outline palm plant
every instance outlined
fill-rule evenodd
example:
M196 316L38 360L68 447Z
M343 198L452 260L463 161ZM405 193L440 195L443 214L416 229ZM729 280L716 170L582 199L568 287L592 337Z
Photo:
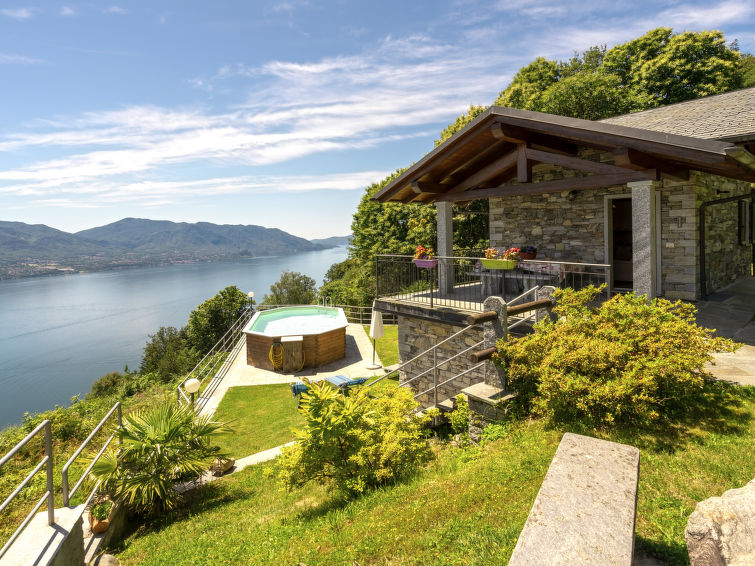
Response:
M102 489L113 498L139 513L157 512L176 507L180 501L179 482L198 479L207 469L215 458L224 457L219 448L211 443L212 434L230 431L226 423L211 422L208 417L198 417L194 409L186 406L179 407L174 403L166 402L150 410L136 412L125 417L119 433L120 447L109 449L92 468L93 479L102 480Z

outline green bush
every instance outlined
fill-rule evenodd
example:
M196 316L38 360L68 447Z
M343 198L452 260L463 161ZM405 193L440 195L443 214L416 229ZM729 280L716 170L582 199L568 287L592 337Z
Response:
M417 405L410 390L403 388L389 388L381 397L372 399L365 388L355 390L349 395L344 395L325 383L314 383L302 398L299 410L305 418L305 429L296 432L297 443L284 449L277 468L279 480L289 489L301 486L311 481L323 483L347 496L361 494L372 488L404 478L413 473L430 460L431 454L428 443L423 437L422 425L429 419L425 416L418 416L413 412Z
M730 340L713 337L713 331L695 325L695 307L687 303L656 299L648 302L645 296L630 294L617 295L595 308L588 305L600 290L591 287L578 291L567 289L555 292L559 304L554 310L559 317L557 321L544 320L537 324L534 334L507 342L499 340L496 361L507 371L510 386L520 394L518 401L555 422L583 421L598 425L632 422L646 423L669 417L674 411L684 407L685 400L701 390L705 375L704 366L713 351L732 351L735 346Z
M465 395L460 394L455 397L455 409L449 415L449 419L452 429L455 434L468 435L470 414L468 401Z
M88 397L102 397L115 394L123 385L129 377L129 375L115 371L106 374L102 376L94 382L90 390Z
M198 417L193 409L185 406L179 408L172 399L151 409L138 411L123 417L123 427L119 432L120 445L108 449L92 468L93 479L102 481L101 489L115 500L140 513L157 512L177 507L181 496L176 488L178 482L197 479L204 473L215 458L225 456L211 441L213 434L231 431L224 423L210 422L207 417Z

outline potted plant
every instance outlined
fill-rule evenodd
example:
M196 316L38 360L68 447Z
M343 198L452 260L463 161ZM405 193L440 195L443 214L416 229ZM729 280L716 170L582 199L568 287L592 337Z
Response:
M494 248L489 248L485 250L485 258L481 260L483 267L490 269L504 269L509 270L514 268L519 258L520 248L511 248L501 252Z
M113 502L107 495L96 499L94 503L90 509L88 518L92 533L97 534L103 533L109 528L110 522L110 517L113 507Z
M529 245L521 249L519 255L520 259L525 260L535 260L537 253L537 248L533 246Z
M419 244L415 249L414 260L415 265L420 268L433 268L437 266L438 260L433 257L434 255L432 248L426 248Z

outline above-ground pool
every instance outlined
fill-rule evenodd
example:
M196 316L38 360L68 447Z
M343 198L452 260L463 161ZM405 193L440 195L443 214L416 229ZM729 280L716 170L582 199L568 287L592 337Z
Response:
M264 369L294 372L304 367L317 367L345 357L345 332L348 322L342 309L315 306L280 307L279 308L257 312L244 329L246 335L247 355L247 364Z

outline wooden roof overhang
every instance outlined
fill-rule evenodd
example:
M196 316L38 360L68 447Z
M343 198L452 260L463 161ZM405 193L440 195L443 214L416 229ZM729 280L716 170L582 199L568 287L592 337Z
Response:
M755 157L743 148L730 142L701 139L536 112L494 106L490 108L419 161L374 196L378 202L429 203L440 201L465 202L481 198L550 193L618 185L634 181L658 180L664 175L683 178L691 169L755 183ZM556 165L577 171L577 177L532 183L532 166L541 163ZM579 148L590 148L613 153L614 165L581 158L578 154ZM514 178L518 182L506 184Z

